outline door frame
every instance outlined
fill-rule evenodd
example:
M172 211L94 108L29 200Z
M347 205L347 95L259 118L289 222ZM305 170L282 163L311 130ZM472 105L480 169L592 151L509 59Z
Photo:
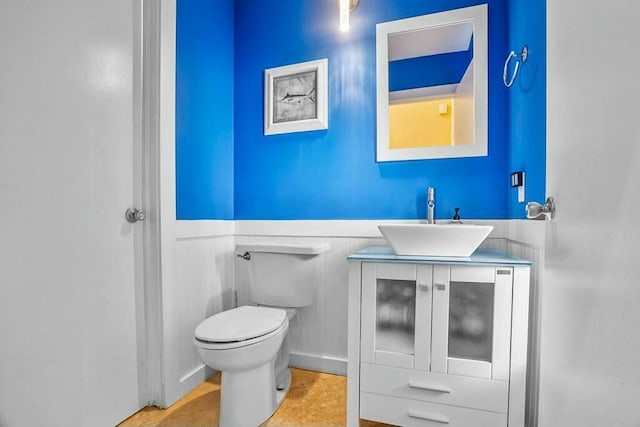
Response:
M135 32L138 51L134 60L134 87L135 119L139 130L135 136L140 143L134 152L134 169L140 185L134 190L135 204L146 208L147 218L136 231L136 286L137 312L139 401L141 406L150 405L167 407L180 397L171 380L171 372L177 372L178 355L170 349L170 314L163 303L174 280L175 211L175 92L176 0L136 0L136 22L141 30Z
M192 381L184 381L180 374L180 354L176 347L176 342L181 333L176 311L170 303L175 300L176 284L176 238L177 232L176 207L175 138L176 60L176 25L177 7L176 0L137 0L143 3L144 39L143 69L144 93L142 107L143 139L147 151L145 155L147 193L144 201L150 214L150 220L145 224L144 255L145 280L142 289L144 306L142 307L145 345L140 367L141 384L140 397L145 404L166 408L182 397L197 384Z

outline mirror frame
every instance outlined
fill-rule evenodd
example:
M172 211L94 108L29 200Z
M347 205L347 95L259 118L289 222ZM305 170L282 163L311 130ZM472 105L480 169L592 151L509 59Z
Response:
M411 160L488 156L488 21L487 4L474 6L376 24L377 109L377 139L376 162ZM396 33L420 30L466 22L473 22L473 45L474 111L475 115L474 134L474 143L454 146L445 146L389 149L389 79L388 46L389 35Z

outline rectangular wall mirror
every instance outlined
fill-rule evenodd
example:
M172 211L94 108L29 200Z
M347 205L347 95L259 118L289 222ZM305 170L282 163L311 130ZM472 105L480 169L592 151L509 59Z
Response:
M488 98L487 67L488 38L487 5L480 5L377 24L376 32L377 90L377 162L408 160L486 156L488 152Z

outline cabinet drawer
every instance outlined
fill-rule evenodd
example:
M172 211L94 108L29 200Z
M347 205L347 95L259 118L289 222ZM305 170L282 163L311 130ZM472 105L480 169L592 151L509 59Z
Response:
M507 415L498 413L439 404L370 393L360 392L360 417L363 418L401 426L416 427L470 427L507 427Z
M450 405L454 405L506 414L508 409L508 382L444 374L417 371L408 369L381 366L362 363L361 368L360 387L361 391Z

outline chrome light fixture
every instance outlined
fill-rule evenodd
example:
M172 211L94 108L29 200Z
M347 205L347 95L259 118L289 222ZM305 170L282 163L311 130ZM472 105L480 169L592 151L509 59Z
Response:
M338 0L339 4L339 14L340 30L344 32L349 30L350 26L349 21L350 16L349 16L352 11L356 9L358 5L360 0Z

